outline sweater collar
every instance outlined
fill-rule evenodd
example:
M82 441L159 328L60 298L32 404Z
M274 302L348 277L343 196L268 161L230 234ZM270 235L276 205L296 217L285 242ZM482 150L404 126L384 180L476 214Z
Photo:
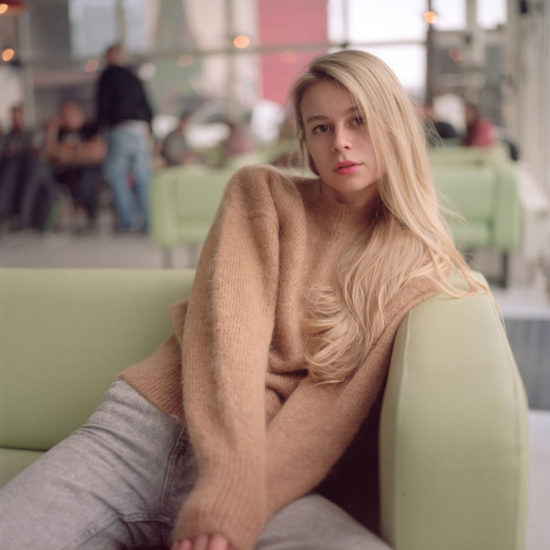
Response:
M358 207L342 203L323 193L320 179L316 179L311 182L310 187L311 199L315 208L323 217L328 228L336 229L340 226L344 232L354 227L359 228L361 225L370 226L375 223L377 215L378 199L365 207Z

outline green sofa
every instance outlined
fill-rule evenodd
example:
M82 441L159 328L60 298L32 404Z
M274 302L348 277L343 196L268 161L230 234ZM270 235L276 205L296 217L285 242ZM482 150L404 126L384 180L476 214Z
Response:
M509 254L519 247L522 234L521 227L522 212L516 167L509 159L505 150L500 145L486 150L468 147L438 148L430 152L430 162L435 185L443 206L450 210L459 214L460 218L448 216L449 223L455 242L460 249L467 252L483 249L489 249L500 254L502 259L499 282L503 287L508 285Z
M233 172L233 169L216 169L198 165L165 168L157 173L153 179L151 192L150 235L152 239L163 251L163 262L165 267L173 267L173 248L179 245L183 245L199 247L205 239L213 220L225 188Z
M396 337L382 409L380 457L382 533L396 550L522 550L525 537L527 439L525 395L499 315L490 296L476 296L459 299L437 296L415 307L402 321ZM26 269L0 269L0 486L86 420L117 373L150 353L169 333L168 305L189 293L194 273L190 270Z

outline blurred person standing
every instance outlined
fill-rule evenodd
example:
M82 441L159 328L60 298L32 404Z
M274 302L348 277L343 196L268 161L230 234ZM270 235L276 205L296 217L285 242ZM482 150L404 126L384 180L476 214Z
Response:
M125 50L121 44L115 44L107 49L105 56L107 65L100 76L97 88L97 126L100 131L107 130L107 151L104 163L104 177L112 190L117 216L115 231L128 232L134 228L133 217L134 203L130 186L134 185L138 212L140 219L137 228L142 231L147 231L149 218L148 195L151 155L149 138L151 133L152 110L141 81L131 70L123 65Z
M76 209L83 208L86 215L88 229L92 230L96 227L97 217L98 197L102 180L102 174L101 165L105 157L106 146L104 140L97 134L93 125L87 122L83 111L79 105L73 101L67 100L61 103L58 115L50 121L46 129L45 150L46 156L57 182L67 187L71 194L72 199Z

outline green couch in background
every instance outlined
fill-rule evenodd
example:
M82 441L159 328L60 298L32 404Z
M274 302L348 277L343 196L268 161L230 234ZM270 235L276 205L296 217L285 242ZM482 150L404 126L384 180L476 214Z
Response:
M270 148L233 157L220 167L215 167L198 164L192 164L163 168L157 171L152 181L151 192L150 235L154 243L163 250L163 267L173 267L173 248L183 245L199 249L207 235L228 182L237 169L248 164L264 164L273 158L278 149Z
M507 149L500 145L485 150L460 146L435 148L430 151L430 160L436 188L444 206L460 215L461 219L449 216L450 227L457 246L466 253L480 249L488 249L498 252L502 258L500 284L507 286L509 254L518 247L521 237L521 208L518 182L515 167L508 157ZM211 168L195 165L167 168L158 172L153 181L151 196L151 238L164 251L164 267L173 267L172 251L177 246L185 245L199 248L207 234L227 183L236 169L245 164L266 162L274 153L259 152L237 158L222 168Z
M509 254L519 247L522 234L521 228L522 212L518 178L515 166L510 160L506 148L500 144L488 149L461 147L436 148L430 151L430 162L435 185L443 206L459 214L462 220L449 215L448 220L453 237L459 249L466 253L481 249L488 249L501 254L501 274L498 282L504 287L508 285Z
M218 169L197 165L165 168L155 175L151 190L150 235L153 241L163 250L163 267L173 267L173 250L176 246L185 245L198 248L205 239L214 218L225 188L233 172L232 169Z
M523 387L495 305L487 295L458 299L437 296L415 307L403 320L396 336L380 422L380 456L382 533L396 550L523 550L525 535L527 442L526 407ZM189 270L154 270L0 269L0 486L84 422L118 372L149 354L170 332L168 306L189 293L194 273Z

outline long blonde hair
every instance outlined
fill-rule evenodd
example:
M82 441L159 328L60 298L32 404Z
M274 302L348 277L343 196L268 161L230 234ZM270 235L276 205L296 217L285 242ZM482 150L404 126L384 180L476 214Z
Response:
M378 218L371 235L357 238L343 253L337 268L334 286L317 289L313 301L312 313L303 326L311 346L307 356L310 374L314 380L324 383L341 383L362 364L384 327L384 310L389 301L409 282L416 279L429 279L441 290L453 296L460 296L487 289L475 277L455 246L440 211L430 169L423 131L414 107L391 69L377 57L362 51L346 50L322 56L312 61L307 72L297 81L292 91L291 98L296 116L298 137L304 155L313 171L318 172L307 150L301 110L303 95L314 84L327 79L339 84L349 91L366 122L377 157L378 165L384 167L378 186ZM467 291L451 282L449 274L457 271L470 286Z

